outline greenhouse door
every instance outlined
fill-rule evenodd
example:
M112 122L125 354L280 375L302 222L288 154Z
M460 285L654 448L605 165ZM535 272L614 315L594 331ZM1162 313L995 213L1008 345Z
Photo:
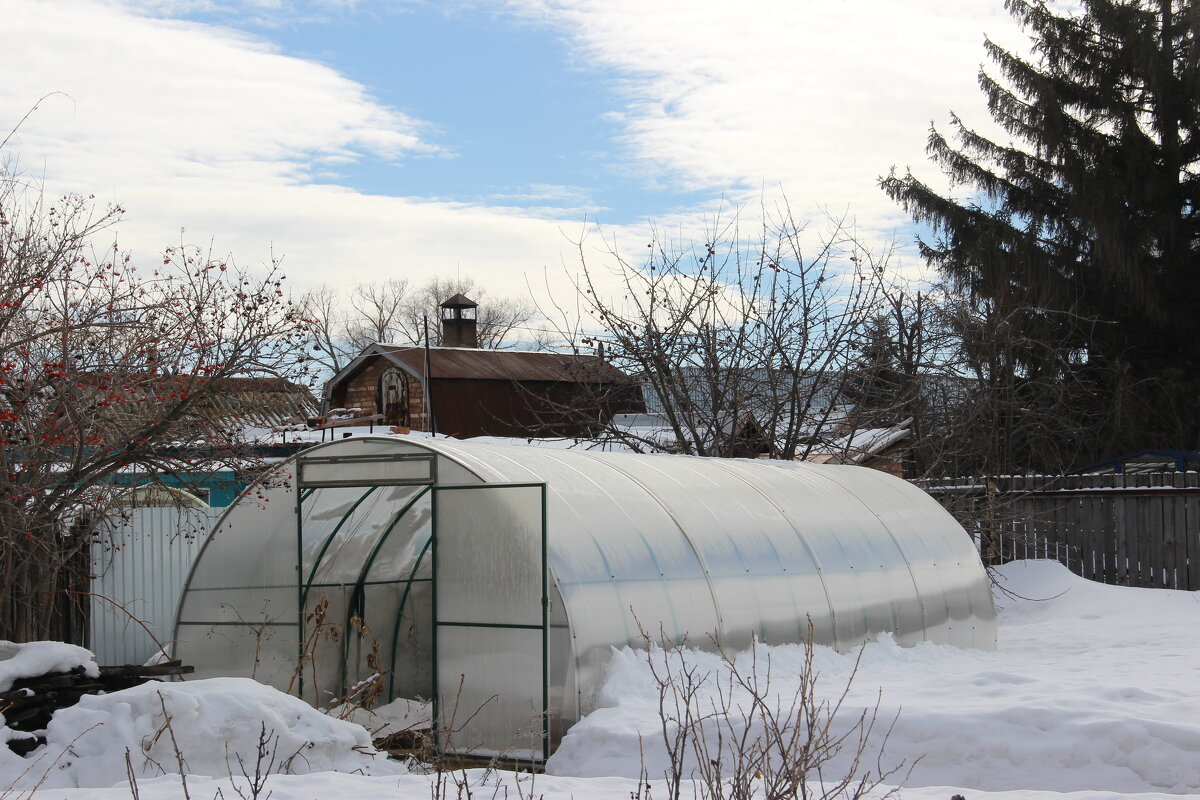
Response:
M545 484L493 484L434 488L433 562L434 670L434 723L440 750L453 754L507 757L542 761L549 756L548 720L547 595L545 504Z

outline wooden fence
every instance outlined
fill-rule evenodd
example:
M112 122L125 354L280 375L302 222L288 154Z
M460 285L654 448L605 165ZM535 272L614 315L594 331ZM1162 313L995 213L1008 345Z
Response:
M1078 575L1104 583L1149 587L1200 590L1200 472L1064 476L1015 476L943 479L918 483L947 508L976 539L986 564L997 564L1019 558L1046 558L1059 560Z

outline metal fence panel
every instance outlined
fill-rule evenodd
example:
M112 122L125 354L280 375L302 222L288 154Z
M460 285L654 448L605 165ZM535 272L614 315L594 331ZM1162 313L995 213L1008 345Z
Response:
M192 564L202 545L224 508L206 507L202 508L144 508L131 510L127 519L113 519L93 545L90 647L101 665L144 664L160 649L154 640L167 644L180 594Z

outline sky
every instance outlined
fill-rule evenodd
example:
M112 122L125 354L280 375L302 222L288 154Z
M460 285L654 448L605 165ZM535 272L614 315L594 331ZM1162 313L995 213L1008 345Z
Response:
M17 127L1 154L52 193L81 192L126 208L117 236L141 260L182 241L199 244L249 267L281 257L293 289L397 278L420 282L434 275L470 275L495 295L520 295L549 285L561 297L583 256L600 261L609 242L628 253L644 247L651 224L682 242L703 236L704 223L718 213L752 229L761 210L787 206L819 238L831 218L845 219L863 241L877 247L894 237L902 247L893 267L917 268L910 220L876 185L892 166L937 178L923 151L930 124L946 124L951 110L985 130L989 119L976 81L985 36L1018 48L1024 40L998 0L165 0L0 0L4 45L0 50L0 138Z

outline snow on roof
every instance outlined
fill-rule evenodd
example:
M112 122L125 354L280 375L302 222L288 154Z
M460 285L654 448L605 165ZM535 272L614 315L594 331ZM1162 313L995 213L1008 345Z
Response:
M807 460L817 463L859 464L871 457L878 455L890 447L910 437L913 418L909 417L897 425L886 428L876 428L855 430L847 434L837 437L812 454Z

